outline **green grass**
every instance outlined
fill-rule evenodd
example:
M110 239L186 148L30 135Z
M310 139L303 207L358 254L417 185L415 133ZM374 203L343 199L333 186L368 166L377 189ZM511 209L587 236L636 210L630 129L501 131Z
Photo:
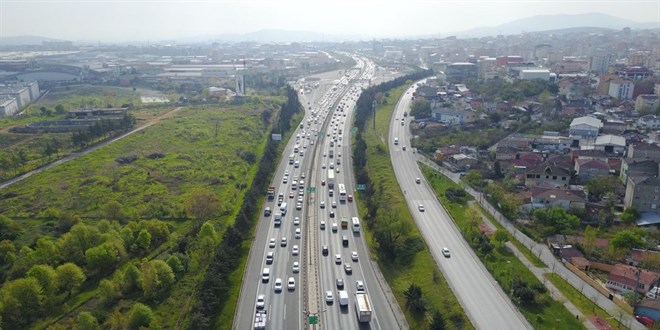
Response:
M404 312L408 323L411 329L425 329L428 325L428 316L413 314L406 306L406 299L403 292L413 283L421 287L423 294L429 305L429 310L436 309L440 311L449 329L469 329L473 328L429 251L425 246L424 250L416 254L410 264L403 266L380 260L379 265L382 272ZM379 201L390 212L394 212L412 227L410 235L421 237L408 208L395 176L389 155L388 146L388 135L389 125L393 108L396 102L405 89L405 85L389 91L386 105L382 105L377 108L376 121L376 130L374 131L370 122L363 136L368 146L367 151L368 155L367 167L375 187L378 191ZM375 249L376 243L373 238L373 234L366 228L365 236L374 257L378 258ZM360 213L363 217L366 211L360 202L360 194L357 194L356 204L358 203Z
M512 299L522 313L535 329L580 329L585 327L560 303L546 293L538 296L535 304L521 304L516 299ZM514 279L519 278L531 285L538 285L542 284L534 274L511 252L504 247L495 247L490 253L484 256L481 252L476 252L482 262L505 292L511 297L511 287ZM468 237L476 230L466 217L466 205L450 202L445 196L446 189L451 187L456 188L460 186L441 174L422 164L422 170L426 178L454 220L464 237Z
M595 315L600 317L608 322L610 326L617 329L626 328L619 321L614 318L611 318L607 312L601 308L592 300L581 293L562 278L555 274L547 273L543 275L574 305L587 317Z

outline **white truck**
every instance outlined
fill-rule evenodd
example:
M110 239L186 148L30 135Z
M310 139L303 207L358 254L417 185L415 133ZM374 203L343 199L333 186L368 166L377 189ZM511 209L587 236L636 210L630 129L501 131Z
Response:
M355 293L355 305L356 315L359 322L370 322L372 317L372 311L369 299L367 293L361 292Z
M264 330L266 329L267 315L267 311L263 310L259 311L256 311L255 315L254 324L254 330Z
M280 212L276 212L273 218L274 227L275 226L277 227L281 225L282 219L282 213Z
M348 306L349 300L347 291L343 290L342 290L338 292L340 306Z

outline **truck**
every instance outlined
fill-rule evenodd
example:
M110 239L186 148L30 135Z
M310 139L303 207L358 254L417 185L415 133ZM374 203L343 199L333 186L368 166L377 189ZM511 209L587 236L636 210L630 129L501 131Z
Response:
M289 164L293 165L294 163L295 158L295 154L291 153L293 154L290 154L289 159Z
M348 218L346 217L342 217L341 220L341 225L342 229L347 229L348 227Z
M265 310L259 310L255 312L254 326L254 330L264 330L266 329L267 315L267 311Z
M275 187L273 186L269 186L267 192L267 196L268 200L273 200L275 195Z
M370 322L372 317L372 311L369 299L367 293L363 292L359 292L355 294L355 309L357 318L359 322Z
M273 222L276 227L281 225L282 219L282 213L280 212L276 212L273 218Z
M334 187L334 170L330 169L329 168L328 173L327 184L329 189L333 189Z
M348 295L347 291L343 290L342 290L338 292L340 306L347 306L349 302L348 301Z

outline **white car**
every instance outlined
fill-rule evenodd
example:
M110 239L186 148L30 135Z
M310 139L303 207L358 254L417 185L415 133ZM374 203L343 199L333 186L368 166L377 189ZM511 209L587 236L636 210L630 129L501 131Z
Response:
M450 257L450 252L448 248L447 247L443 247L442 252L443 255L448 258Z
M326 165L324 162L322 165L322 169L326 169Z
M424 212L425 210L424 206L421 204L418 205L418 209L420 212Z
M274 291L277 292L281 292L282 290L282 280L281 278L277 278L275 281L274 286Z
M301 237L301 230L300 228L296 228L295 233L295 237L296 239L300 239Z
M289 277L288 282L288 290L295 290L295 279L293 277Z
M293 221L293 224L297 226L300 224L300 220L299 217L295 217Z
M292 255L297 256L299 253L299 249L298 245L294 245L292 251Z
M325 298L326 302L330 304L333 303L333 291L329 290L325 292Z
M325 221L320 221L320 228L321 230L325 230L326 225Z
M421 183L421 179L420 178L416 178L415 181L418 185L419 184Z
M335 260L336 264L341 264L342 262L342 258L340 254L336 254L335 256Z
M292 269L293 273L299 273L300 268L299 267L299 263L298 261L294 261L293 264Z
M332 208L336 208L337 206L337 205L336 201L332 201L332 205L331 203Z
M358 261L358 255L357 251L352 251L351 255L351 259L356 262Z
M326 202L322 201L320 203L320 208L323 208L321 209L325 208L325 203Z
M264 309L265 305L265 295L261 294L257 296L256 307L258 309Z
M287 239L286 237L282 237L281 242L281 247L286 247L287 245Z
M276 242L275 238L271 238L269 242L269 248L274 248L276 244Z
M363 292L365 291L365 287L363 281L359 280L357 281L356 282L356 291L359 292Z

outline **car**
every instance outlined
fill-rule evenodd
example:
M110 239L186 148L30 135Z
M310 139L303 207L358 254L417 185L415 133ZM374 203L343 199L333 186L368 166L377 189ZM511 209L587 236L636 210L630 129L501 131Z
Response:
M277 277L274 283L274 291L277 292L281 292L282 290L282 279Z
M296 228L295 233L295 237L296 239L300 239L301 237L301 230L300 228Z
M331 227L332 228L332 232L336 232L335 233L338 231L338 227L337 223L333 223Z
M329 166L330 169L334 169L335 165L334 167L334 163L330 163Z
M342 258L340 254L336 254L335 257L335 263L337 264L341 264L342 262Z
M265 295L263 294L259 294L257 298L256 304L256 308L259 309L264 309L265 305Z
M322 186L325 186L326 185L326 181L324 180L322 180L321 183Z
M322 248L322 254L325 256L327 256L329 252L329 249L327 245L324 245Z
M284 176L287 177L290 175L290 174L289 170L285 170Z
M324 162L322 165L322 169L326 169L326 165Z
M288 177L284 176L286 177L284 177L282 182L284 183L282 184L287 184L288 182Z
M296 256L299 255L299 249L298 245L294 245L292 249L292 255Z
M337 205L336 201L332 201L332 205L331 203L332 208L336 208L337 206Z
M270 251L272 252L268 252L266 258L266 264L272 264L274 259L274 252Z
M336 281L336 285L338 290L343 290L344 288L344 280L341 278L337 278Z
M325 208L325 203L326 202L322 201L320 203L320 208L323 208L321 209Z
M352 268L350 264L345 262L344 265L344 269L347 275L348 273L348 275L352 274Z
M300 221L299 217L294 217L293 224L297 226L300 225Z
M325 292L325 297L326 303L331 304L333 303L333 291L329 290Z
M403 146L402 149L404 151L406 151L406 146Z
M325 230L326 225L325 221L320 221L320 228L321 230Z
M301 210L303 206L304 205L300 202L299 202L297 203L296 204L296 210Z
M287 245L287 239L286 237L282 237L281 242L281 247L286 247Z
M418 209L420 212L424 212L425 210L424 206L421 204L418 205Z
M303 197L299 195L297 201L298 203L302 203L303 201Z
M290 192L288 196L290 198L288 199L293 199L294 197L294 193L292 192Z
M295 290L295 279L293 277L289 277L288 281L288 285L287 286L289 291Z
M300 268L299 267L299 263L298 261L294 261L292 267L293 274L294 273L299 273Z
M359 280L357 280L356 283L356 291L359 292L363 292L365 291L365 287L363 281Z
M276 240L275 238L271 238L269 242L269 248L274 248L276 244Z
M347 200L350 202L354 201L353 200L353 195L349 194L348 196L347 194Z
M448 258L450 257L450 252L448 248L447 247L443 247L442 252L443 255Z
M352 251L351 255L351 259L356 262L358 261L358 255L357 251Z
M329 213L330 218L334 218L335 216L335 212L331 210Z
M635 319L640 323L647 327L652 327L654 324L654 320L646 316L639 315L635 315Z
M415 180L416 183L419 184L421 183L421 180L418 176Z
M304 172L300 174L302 175L300 176L303 180L305 177L305 173Z

